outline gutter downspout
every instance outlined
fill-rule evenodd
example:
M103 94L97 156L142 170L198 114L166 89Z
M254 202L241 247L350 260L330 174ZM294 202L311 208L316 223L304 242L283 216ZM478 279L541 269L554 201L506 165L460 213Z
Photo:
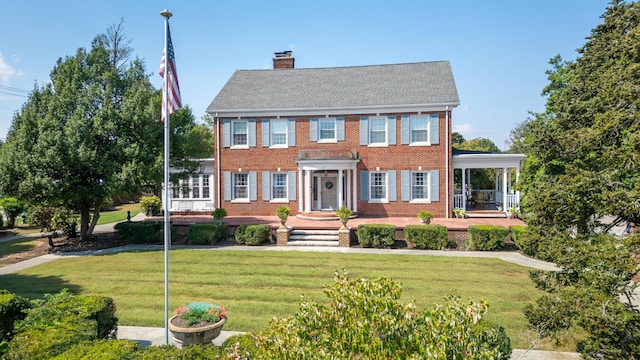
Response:
M446 106L446 138L445 145L446 157L445 155L446 163L446 193L445 212L446 218L450 218L450 199L452 195L450 193L450 164L449 166L450 161L449 141L450 143L449 122L449 106Z
M221 184L220 175L221 166L220 161L220 121L217 113L215 113L216 135L216 152L215 156L216 166L216 208L221 208L221 193L220 188Z

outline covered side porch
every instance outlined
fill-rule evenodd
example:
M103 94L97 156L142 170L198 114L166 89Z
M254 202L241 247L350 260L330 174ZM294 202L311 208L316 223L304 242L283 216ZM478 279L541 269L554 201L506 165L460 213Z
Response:
M459 150L455 149L452 158L452 166L454 174L454 185L453 204L454 208L461 208L467 212L504 213L513 208L518 209L520 202L520 192L514 188L518 180L523 159L527 156L523 154L492 153L476 151Z

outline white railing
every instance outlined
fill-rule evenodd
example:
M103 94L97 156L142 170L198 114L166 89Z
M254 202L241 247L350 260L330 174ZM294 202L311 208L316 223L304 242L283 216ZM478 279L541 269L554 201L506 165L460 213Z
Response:
M454 208L464 208L464 195L462 194L454 194L453 199L453 204Z
M503 208L506 210L513 207L516 208L519 206L519 199L517 194L507 194L507 203L505 207Z

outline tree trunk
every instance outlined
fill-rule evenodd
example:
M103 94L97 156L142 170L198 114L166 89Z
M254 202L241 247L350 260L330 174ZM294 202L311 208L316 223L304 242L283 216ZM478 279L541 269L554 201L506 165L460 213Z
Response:
M82 202L80 209L80 236L81 240L88 240L91 235L89 231L90 209L90 204L87 202Z
M102 204L98 204L94 205L94 214L88 231L90 237L91 236L93 232L98 220L99 220L101 207Z

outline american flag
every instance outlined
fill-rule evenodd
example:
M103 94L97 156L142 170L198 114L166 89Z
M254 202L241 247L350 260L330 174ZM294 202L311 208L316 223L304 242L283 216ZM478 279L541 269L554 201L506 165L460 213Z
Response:
M163 81L162 119L164 123L167 116L174 112L178 109L182 107L180 91L175 62L174 51L171 40L170 31L167 23L167 49L163 50L159 72L160 76L164 78L165 72L169 79L165 82ZM166 98L168 94L168 115L167 112L166 105L167 103ZM168 67L167 64L167 53L168 55Z

